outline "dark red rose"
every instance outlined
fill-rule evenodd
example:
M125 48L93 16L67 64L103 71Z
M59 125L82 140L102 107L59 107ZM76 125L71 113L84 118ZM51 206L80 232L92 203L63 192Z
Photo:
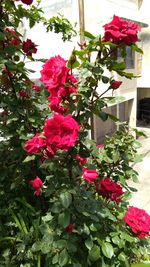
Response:
M44 135L46 136L47 146L48 144L51 148L51 149L56 151L60 149L63 150L67 151L70 147L73 147L78 139L78 135L80 130L80 127L78 123L74 120L70 114L66 116L66 117L60 114L54 114L54 116L46 121L46 123L44 127Z
M98 178L99 174L96 170L92 170L85 168L83 168L82 173L84 179L89 182L92 183Z
M27 92L23 91L20 91L19 94L20 97L25 98L28 96Z
M36 191L35 190L35 195L39 196L40 194L41 196L42 192L41 188L43 185L43 183L41 179L37 176L36 177L34 180L30 180L29 183Z
M29 155L36 154L40 153L42 149L46 147L46 138L45 140L44 135L42 138L42 133L37 133L35 136L27 141L26 142L24 148L27 152Z
M150 216L145 210L141 209L131 206L128 209L128 210L123 218L123 219L131 228L134 234L140 238L145 238L146 236L150 236Z
M122 83L122 81L120 81L112 80L110 85L113 90L114 88L114 90L119 88Z
M74 224L69 224L65 229L66 232L71 233L73 232L74 228Z
M114 15L112 20L110 23L106 24L103 26L105 30L104 39L105 42L109 41L115 43L115 44L119 44L123 43L127 45L131 45L138 41L138 37L137 35L140 29L139 25L133 22L127 21L124 20L119 17Z
M25 4L30 5L33 3L33 0L21 0L21 2Z
M24 53L28 56L32 56L32 53L36 53L37 52L37 48L35 47L38 45L34 45L36 44L29 39L27 39L27 40L23 42L23 48L22 48Z
M120 203L121 199L120 197L123 195L123 191L121 186L117 183L111 180L109 179L111 178L106 178L102 180L98 183L96 183L96 188L99 194L103 196L104 198L109 199L118 203L119 201Z
M8 45L12 45L17 47L17 46L21 45L22 42L18 34L14 28L8 28L8 27L4 29L4 31L6 34L5 46L7 47Z

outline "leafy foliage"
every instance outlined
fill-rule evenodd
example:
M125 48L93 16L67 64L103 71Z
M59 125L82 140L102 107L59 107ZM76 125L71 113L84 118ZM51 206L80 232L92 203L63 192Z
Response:
M113 56L112 49L116 49L116 45L110 42L104 42L99 36L95 37L91 33L85 32L87 40L81 51L74 49L68 64L71 71L75 68L79 72L77 84L78 90L69 97L76 101L66 101L67 110L66 114L71 114L81 127L78 140L75 146L67 150L59 150L53 156L43 160L40 153L36 155L27 155L24 149L25 142L38 132L42 132L45 120L53 115L48 106L48 93L42 84L36 91L34 85L27 75L31 72L25 66L26 59L35 61L33 55L27 56L23 50L22 35L19 31L19 26L24 18L28 19L31 28L37 23L43 22L47 30L53 30L57 33L61 31L63 40L69 40L75 33L74 29L68 20L60 15L52 18L48 21L43 17L43 13L37 0L37 5L25 6L11 0L6 1L0 1L0 12L1 16L0 29L0 62L1 118L0 130L1 134L0 151L1 161L0 166L1 170L0 195L0 266L38 267L42 266L46 267L51 266L58 267L62 266L85 267L91 266L114 267L130 266L131 262L138 262L147 252L149 243L146 239L141 240L132 233L129 227L127 227L122 219L127 208L131 192L135 189L128 186L128 178L136 181L138 175L131 166L137 159L136 155L138 144L129 130L127 124L120 124L120 130L115 133L113 137L106 137L104 148L97 148L95 141L87 138L91 125L89 121L94 115L99 116L104 122L109 117L118 122L111 114L107 114L104 109L112 101L117 104L121 99L104 97L105 92L113 89L111 86L113 77L106 77L105 68L131 79L131 74L125 72L124 54L125 46L120 45L123 57L123 62L119 64ZM117 203L109 200L98 194L94 183L89 183L82 178L83 167L99 171L98 182L106 176L119 183L124 189L124 194L121 202ZM36 196L29 183L37 174L43 181L42 195ZM96 91L100 81L109 87L100 95ZM97 53L96 62L91 61L91 52ZM82 156L86 160L82 167L80 161ZM133 50L140 52L134 44ZM15 32L5 30L11 27ZM15 45L11 43L13 38Z

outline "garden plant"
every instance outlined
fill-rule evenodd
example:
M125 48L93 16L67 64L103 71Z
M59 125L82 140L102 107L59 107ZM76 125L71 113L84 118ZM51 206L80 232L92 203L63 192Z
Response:
M85 31L85 42L79 45L79 49L74 49L68 60L57 54L48 59L39 59L35 57L39 45L24 37L22 24L25 18L31 28L37 23L43 23L47 31L53 31L62 34L63 41L69 41L75 34L74 28L67 19L60 15L46 20L40 5L40 1L26 0L0 0L0 52L1 130L0 153L1 160L0 197L0 266L15 267L70 267L128 267L135 263L148 260L150 227L150 215L144 210L129 205L129 200L135 189L129 186L128 180L138 181L138 174L131 165L138 160L137 151L139 144L126 123L121 123L118 118L106 112L105 108L112 103L118 104L119 99L113 96L114 90L118 90L122 83L121 79L114 79L113 73L117 73L119 77L123 76L128 79L134 79L134 74L126 71L125 59L127 45L136 53L142 53L141 49L136 45L140 28L137 24L122 19L114 15L112 21L104 25L104 34L96 36ZM90 138L93 116L98 116L102 121L113 120L119 125L119 129L111 137L107 135L103 144L98 144ZM26 66L26 61L37 62L42 60L41 76L37 84L29 78L30 71ZM103 89L103 83L106 89L100 94L97 89L100 85ZM121 62L117 60L118 50L122 58ZM104 94L109 91L113 94L110 98Z

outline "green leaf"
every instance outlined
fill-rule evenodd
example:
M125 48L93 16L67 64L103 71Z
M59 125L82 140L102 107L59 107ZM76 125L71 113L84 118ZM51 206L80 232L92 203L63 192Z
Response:
M102 251L104 255L105 256L110 259L111 259L114 254L114 252L113 248L111 244L107 242L103 242L102 247Z
M118 259L121 261L125 262L126 260L126 255L122 252L118 255Z
M42 217L43 222L47 222L52 220L53 219L53 215L52 217L51 213L47 213L47 215Z
M64 208L68 208L70 205L72 201L72 197L70 193L68 192L63 192L65 193L61 193L60 197L60 201Z
M85 246L90 250L93 246L93 242L90 238L86 240L85 241Z
M100 257L101 256L100 253L100 247L96 245L95 244L89 252L89 256L90 260L94 262L95 261L97 261Z
M56 253L52 260L52 264L56 264L57 263L59 258L59 254L57 253Z
M65 266L67 263L69 259L68 254L66 249L64 249L60 252L59 256L59 260L58 261L60 266Z
M30 161L35 160L35 155L31 155L33 156L27 156L23 161L23 163L29 162Z
M63 212L59 214L58 218L58 222L61 226L65 228L70 222L70 214L67 212Z
M84 36L92 40L96 38L96 37L89 32L88 31L84 31Z
M108 118L108 114L104 112L101 111L98 115L103 121L106 121Z
M0 41L4 41L5 37L5 34L4 33L0 31Z
M143 50L136 45L137 44L132 44L131 46L133 50L139 53L143 54Z

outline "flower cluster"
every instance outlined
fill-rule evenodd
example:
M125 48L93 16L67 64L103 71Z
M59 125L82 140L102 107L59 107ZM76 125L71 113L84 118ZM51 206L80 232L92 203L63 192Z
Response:
M123 191L121 186L116 182L110 180L110 178L106 178L102 180L98 183L96 183L96 188L98 192L98 194L102 195L104 198L117 202L117 203L121 201L121 198L119 198L123 195Z
M104 39L104 41L108 41L113 42L113 43L118 45L121 44L131 45L138 41L138 37L137 35L140 29L139 25L138 25L135 23L128 21L126 21L119 17L114 15L112 20L110 23L106 24L103 26L105 30Z
M150 235L150 216L145 210L141 209L131 206L128 209L128 210L123 218L123 219L131 228L133 232L137 237L141 238L145 238L145 237Z
M41 80L44 84L46 88L50 93L50 97L49 95L48 99L50 102L50 106L51 110L56 112L59 113L64 113L68 110L67 105L70 101L71 101L70 96L72 93L76 93L77 91L76 85L77 81L75 77L73 75L69 74L70 69L66 66L66 62L63 58L58 55L58 56L53 57L46 61L41 72Z
M45 157L49 157L53 155L60 149L66 151L68 151L70 147L76 146L75 145L76 141L77 141L80 128L79 124L73 119L71 115L64 116L60 114L53 114L55 115L51 118L47 119L47 120L44 127L44 132L42 133L38 133L32 138L27 141L26 141L24 149L26 150L28 154L33 155L31 154L36 154L41 153L42 149Z

